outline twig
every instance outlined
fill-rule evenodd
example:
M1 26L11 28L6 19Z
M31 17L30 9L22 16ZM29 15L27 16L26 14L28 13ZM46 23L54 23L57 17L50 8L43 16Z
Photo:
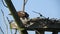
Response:
M37 30L34 30L39 34L41 33Z
M4 34L4 33L1 27L0 28L1 32Z
M40 15L40 17L44 17L45 18L42 14L35 11L32 12L36 13Z
M6 32L7 30L6 34L8 34L8 26L5 19L4 14L4 13L1 8L1 11L3 15L3 19L5 23L6 27Z
M33 12L38 14L42 16L42 14L35 11L33 11Z
M1 0L3 4L7 9L9 7L5 5L3 0Z

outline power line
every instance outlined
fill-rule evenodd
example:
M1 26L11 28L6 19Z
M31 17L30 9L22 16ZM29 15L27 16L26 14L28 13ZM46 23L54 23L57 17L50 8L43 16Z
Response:
M3 0L1 0L3 4L7 9L9 7L5 5Z

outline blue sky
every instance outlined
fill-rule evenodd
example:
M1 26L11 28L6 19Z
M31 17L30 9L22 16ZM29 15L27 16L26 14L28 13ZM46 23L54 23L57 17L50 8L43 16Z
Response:
M43 16L51 18L58 18L59 20L60 16L59 17L60 13L60 0L28 0L28 1L25 7L25 11L31 16L28 17L33 18L39 17L39 15L35 13L31 12L34 11L41 13ZM17 11L22 11L23 0L12 0L13 3ZM4 17L8 16L6 17L9 17L10 20L13 20L12 16L8 15L10 13L8 9L9 8L4 7L1 1L1 0L0 1L0 9L4 9L3 10L5 15ZM0 11L0 25L5 32L5 30L3 29L7 28L6 27L4 23L2 15L1 10ZM5 18L7 23L8 25L7 19ZM32 32L31 32L32 34L34 33ZM50 34L49 32L48 34ZM5 28L4 28L4 27L5 27Z

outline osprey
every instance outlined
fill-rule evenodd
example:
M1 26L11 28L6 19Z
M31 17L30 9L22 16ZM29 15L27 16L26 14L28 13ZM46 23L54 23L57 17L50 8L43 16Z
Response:
M17 12L19 17L20 17L21 22L22 20L23 25L26 25L28 22L29 18L29 14L26 12L21 11Z
M25 27L28 27L30 23L29 21L28 23L29 19L29 14L27 12L19 11L17 13L20 18L20 19ZM13 21L10 23L13 29L14 29L18 28L16 23L17 22ZM11 15L11 14L10 13L10 15Z

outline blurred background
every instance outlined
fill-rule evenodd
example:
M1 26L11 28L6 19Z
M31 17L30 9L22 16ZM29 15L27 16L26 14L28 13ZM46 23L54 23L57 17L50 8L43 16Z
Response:
M34 18L39 17L39 14L34 13L33 11L35 11L42 14L43 16L51 18L55 18L60 19L60 0L28 0L28 1L25 7L25 13L26 11L29 15L29 18ZM3 3L4 2L5 5L7 6L4 0L3 1L3 2L1 1L3 0L0 0L0 26L5 34L6 34L6 28L5 21L8 26L8 28L10 28L9 23L6 18L7 16L11 22L11 20L14 20L12 16L7 14L11 14L10 13L9 9L4 6ZM13 2L13 6L14 5L16 10L18 11L22 11L23 4L23 0L10 0ZM35 31L28 31L29 34L35 34ZM46 30L45 34L51 34L53 32L47 32ZM10 29L8 29L8 33L11 34ZM0 34L3 34L1 31L0 29ZM1 10L2 8L3 12L2 14ZM14 34L14 32L16 30L12 30ZM4 17L3 15L4 12ZM60 34L59 32L58 34ZM4 19L5 19L5 20L4 21Z

